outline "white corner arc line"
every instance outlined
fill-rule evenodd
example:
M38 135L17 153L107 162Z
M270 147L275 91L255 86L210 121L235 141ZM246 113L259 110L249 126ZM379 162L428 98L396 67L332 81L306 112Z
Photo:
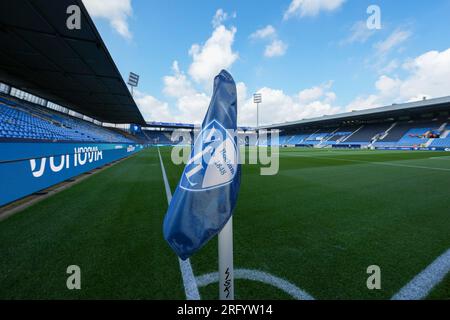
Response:
M235 279L243 279L247 280L258 281L275 287L283 291L298 300L314 300L314 298L309 294L288 281L265 272L257 270L247 269L235 269ZM218 272L213 272L200 276L196 277L196 282L199 287L203 287L208 285L219 281L219 276Z
M198 288L191 264L189 259L183 261L182 259L178 258L184 286L185 290L186 300L200 300L200 296ZM158 148L158 153L164 182L167 200L169 205L172 198L172 196L166 173L160 152L159 147Z
M435 286L441 282L448 273L450 273L450 248L420 273L413 278L410 282L391 298L391 300L419 300L425 298Z

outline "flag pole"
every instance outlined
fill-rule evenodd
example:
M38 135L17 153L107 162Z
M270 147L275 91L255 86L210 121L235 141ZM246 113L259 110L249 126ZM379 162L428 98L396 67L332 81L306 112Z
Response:
M220 300L234 300L234 279L233 256L233 240L232 219L232 215L224 227L220 232L218 236L219 269L219 296Z

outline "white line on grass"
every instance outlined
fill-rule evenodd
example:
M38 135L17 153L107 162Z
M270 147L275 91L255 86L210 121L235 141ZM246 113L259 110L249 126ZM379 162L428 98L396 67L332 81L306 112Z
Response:
M445 156L441 157L431 157L430 160L439 160L450 161L450 156Z
M191 264L189 259L183 261L182 259L178 258L184 286L187 300L200 300L200 296L198 288ZM158 153L162 172L168 204L170 203L172 196L166 173L160 152L158 146Z
M315 300L312 296L286 280L258 270L240 269L235 269L235 278L262 282L273 286L282 290L296 299L301 300ZM198 288L219 281L219 277L218 272L211 273L196 277L194 276L192 267L188 258L186 261L179 259L180 267L184 284L186 297L189 300L200 300L200 296ZM172 196L166 173L159 148L158 147L158 152L165 188L168 203L170 203Z
M436 259L436 260L420 273L416 276L405 286L396 294L390 299L394 300L417 300L425 298L436 285L439 284L450 271L450 249L443 254Z
M312 296L307 293L288 281L265 272L257 270L245 269L235 269L235 278L248 280L257 281L273 286L283 291L298 300L315 300ZM219 281L219 276L218 272L213 272L195 278L199 287L203 287L208 285Z
M450 172L450 168L440 168L423 166L411 165L402 164L389 162L376 162L360 160L345 159L339 158L329 157L325 156L317 157L302 155L298 155L298 157L304 157L308 158L317 159L328 160L326 159L341 161L349 162L364 163L375 165L393 166L396 167L403 167L419 169L424 169L441 171L445 171Z

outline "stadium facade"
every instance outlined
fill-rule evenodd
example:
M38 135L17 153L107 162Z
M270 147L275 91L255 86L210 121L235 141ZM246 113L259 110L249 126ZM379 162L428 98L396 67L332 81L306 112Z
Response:
M440 150L450 151L450 97L439 98L401 104L394 104L389 106L322 117L261 127L260 130L279 130L280 134L279 145L321 148L362 148L404 150ZM270 144L270 140L260 141L260 144Z

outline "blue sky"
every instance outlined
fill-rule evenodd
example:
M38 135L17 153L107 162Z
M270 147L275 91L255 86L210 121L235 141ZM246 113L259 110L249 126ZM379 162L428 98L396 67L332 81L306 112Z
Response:
M130 70L141 75L136 100L145 118L150 121L167 121L200 122L208 105L213 75L222 67L230 71L238 84L239 123L249 125L255 125L256 109L251 100L251 94L257 91L263 93L262 122L269 123L289 121L418 99L450 95L450 0L418 1L311 0L257 1L213 1L83 0L98 28L122 75L126 79ZM366 11L370 5L378 5L381 13L381 30L368 30L366 23L369 16Z

